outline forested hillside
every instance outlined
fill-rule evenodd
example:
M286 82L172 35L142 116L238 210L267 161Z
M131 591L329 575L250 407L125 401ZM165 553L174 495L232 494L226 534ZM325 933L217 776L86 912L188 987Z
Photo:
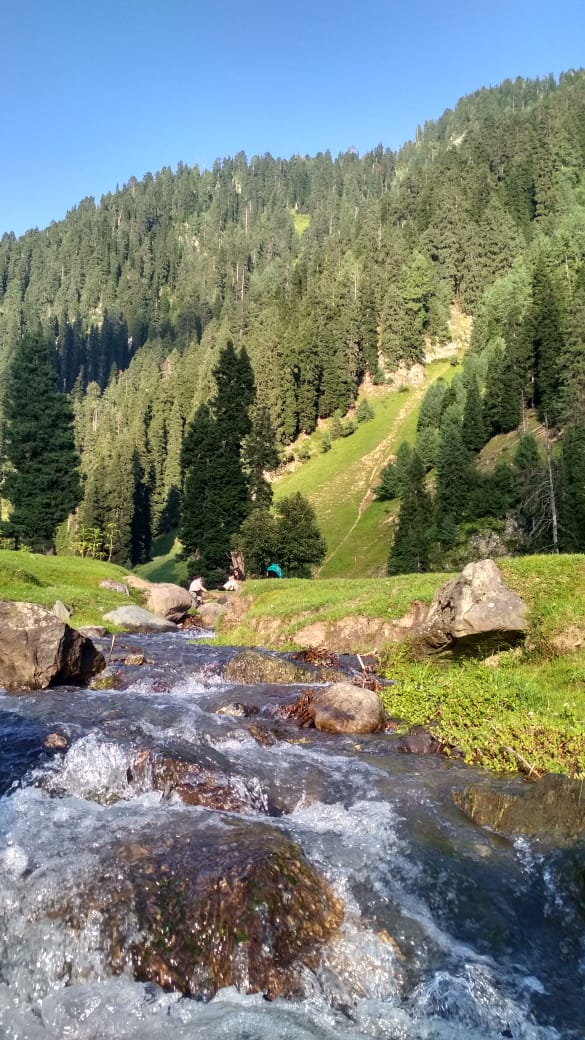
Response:
M0 241L0 376L17 363L22 334L41 329L53 352L61 390L72 395L84 493L75 517L59 533L61 547L90 553L92 537L114 561L136 563L148 556L153 538L178 525L188 457L182 446L201 405L216 395L217 367L229 341L250 360L254 390L246 400L282 448L326 418L350 409L366 374L379 384L401 363L422 362L431 346L446 341L452 305L473 317L471 352L462 374L438 388L423 407L415 464L391 494L416 489L402 500L429 516L425 495L434 495L433 542L393 565L426 569L457 543L461 521L489 516L501 521L513 511L522 529L521 547L585 549L585 425L585 74L579 70L555 79L508 81L496 89L482 89L416 132L416 139L397 153L378 147L362 157L352 153L283 159L237 155L204 170L182 166L131 182L100 200L85 199L61 222ZM524 453L516 470L481 473L474 461L490 437L520 428L533 411L546 434L538 443L522 438Z

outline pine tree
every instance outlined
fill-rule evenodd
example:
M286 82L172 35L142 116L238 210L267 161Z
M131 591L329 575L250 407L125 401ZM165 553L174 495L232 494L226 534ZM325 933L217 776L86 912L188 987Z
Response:
M388 571L389 575L419 572L426 572L430 570L430 556L431 540L430 525L432 514L432 502L425 486L425 474L423 462L417 452L413 451L405 487L402 496L398 525L388 561Z
M9 466L4 480L3 495L13 504L9 524L19 543L29 545L36 550L53 549L55 530L80 501L79 457L75 448L73 429L73 413L68 397L57 390L57 375L50 347L40 331L26 334L18 347L8 374L5 399L5 451Z
M479 388L477 377L473 376L468 387L466 397L462 423L462 437L465 445L474 455L480 451L486 440L483 416L483 403Z

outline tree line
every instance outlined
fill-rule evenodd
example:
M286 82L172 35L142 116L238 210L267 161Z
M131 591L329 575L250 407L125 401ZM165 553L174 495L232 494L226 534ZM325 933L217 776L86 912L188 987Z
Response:
M74 444L81 461L81 497L74 523L58 533L59 548L98 545L116 560L135 563L149 557L153 538L182 524L187 444L196 417L203 437L215 432L216 371L228 342L238 356L244 346L254 381L253 422L270 424L278 451L326 417L347 412L365 375L382 382L398 363L422 361L430 345L445 340L452 301L474 317L472 350L486 436L515 428L532 407L559 437L581 421L584 395L583 340L585 305L585 76L581 71L537 80L518 79L468 96L396 153L379 146L361 157L353 153L288 159L238 154L204 170L183 165L131 182L100 200L85 199L61 221L22 236L4 235L0 242L0 447L4 499L11 490L10 379L27 337L42 335L57 374L56 390L69 396L74 414ZM444 449L447 460L457 457L458 435L473 454L476 436L469 421ZM441 432L430 427L421 442L423 455ZM443 505L441 531L448 530L451 506Z

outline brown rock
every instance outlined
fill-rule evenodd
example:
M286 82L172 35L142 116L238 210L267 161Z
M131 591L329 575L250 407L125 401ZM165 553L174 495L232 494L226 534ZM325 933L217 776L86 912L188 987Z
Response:
M150 583L146 589L146 606L152 613L175 623L181 622L187 615L193 604L189 592L180 586L170 583Z
M198 613L204 628L215 628L218 623L226 613L226 607L218 602L208 601L202 604L198 609Z
M325 689L315 690L310 707L313 716L315 727L320 730L333 733L372 733L383 729L385 725L385 712L380 698L374 691L356 686L347 682L338 682Z
M478 824L508 835L520 834L552 841L556 844L566 844L585 837L585 782L554 774L548 774L534 784L520 783L516 785L507 782L505 786L494 783L476 784L453 794L454 801L472 821Z
M105 667L105 659L90 640L57 618L52 611L34 604L19 602L0 602L0 684L7 689L43 689L52 684L84 683Z
M132 966L137 980L154 982L187 995L209 998L221 987L234 986L245 992L264 992L272 997L300 992L299 966L316 967L319 946L337 929L343 917L342 904L306 860L300 847L275 828L228 817L213 820L196 817L187 821L180 817L140 834L123 844L112 844L102 855L101 867L84 891L73 897L62 894L60 907L49 910L73 928L83 928L90 916L98 909L109 950L111 969L117 974Z

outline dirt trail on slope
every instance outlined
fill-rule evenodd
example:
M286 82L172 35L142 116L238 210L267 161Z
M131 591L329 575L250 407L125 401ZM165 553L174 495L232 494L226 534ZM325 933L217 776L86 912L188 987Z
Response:
M365 492L360 502L356 518L342 539L325 559L316 572L316 577L320 576L322 570L348 540L360 521L367 507L374 498L374 490L384 467L395 452L394 447L397 433L400 427L418 404L428 388L426 383L417 388L397 414L386 437L381 441L373 451L363 457L361 463L363 471L366 475L365 480Z

